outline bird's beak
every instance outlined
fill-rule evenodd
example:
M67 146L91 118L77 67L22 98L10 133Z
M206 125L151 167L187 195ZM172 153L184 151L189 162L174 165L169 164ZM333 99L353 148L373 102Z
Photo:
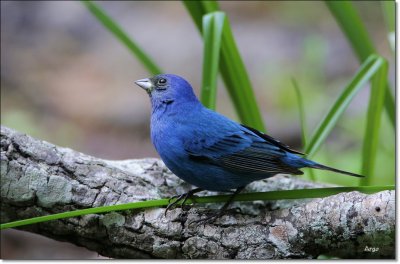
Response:
M135 81L135 84L139 86L148 92L152 91L153 85L150 79L148 78L144 78L146 79L142 79Z

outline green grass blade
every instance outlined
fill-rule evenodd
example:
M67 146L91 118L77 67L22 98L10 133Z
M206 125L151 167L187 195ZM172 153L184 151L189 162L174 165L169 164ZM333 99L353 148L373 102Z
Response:
M356 74L350 82L343 91L331 108L326 116L322 120L313 134L305 150L308 157L313 156L317 151L325 139L329 134L337 122L340 117L347 108L353 98L357 93L385 63L384 59L380 57L375 55L371 55L362 65Z
M394 1L389 1L391 0L387 1L381 1L381 3L383 10L385 22L387 26L388 30L388 32L395 32L396 14L396 2Z
M376 51L365 27L358 13L350 1L325 1L326 4L335 18L337 22L348 39L351 44L354 51L361 62L367 58L371 53L376 53Z
M388 66L387 62L381 57L382 65L376 73L372 79L371 86L371 91L368 110L366 130L364 138L363 151L363 159L362 174L366 177L361 180L360 185L370 185L373 177L379 140L379 132L381 124L381 115L383 107L386 89L385 90L386 82L387 78Z
M381 1L382 8L385 21L388 33L388 40L391 48L394 53L395 50L395 26L396 20L395 22L396 17L395 8L395 1Z
M222 36L222 32L225 21L225 13L217 11L203 16L203 33L204 45L203 68L202 86L201 95L201 102L207 107L211 109L215 110L216 106L217 80L219 64L221 42Z
M234 40L228 18L226 18L223 29L221 45L220 64L219 68L224 82L237 113L242 123L265 132L265 128L263 122L248 75ZM202 17L209 12L217 11L218 7L215 3L215 1L183 1L184 4L201 33L201 25Z
M248 75L235 43L231 29L228 23L225 23L221 52L220 69L222 76L227 87L229 87L228 91L237 110L240 120L244 123L261 131L265 131L264 123L263 122Z
M301 91L296 80L293 77L292 80L292 84L295 90L298 104L299 113L300 125L301 129L302 141L303 148L304 150L307 145L307 131L305 114L303 100L302 96Z
M394 130L396 127L396 107L394 97L391 91L391 87L388 81L387 80L386 88L384 105L385 109Z
M132 40L110 16L108 16L104 10L98 5L91 1L81 1L81 3L85 5L88 9L104 26L106 28L132 52L152 75L156 75L161 73L162 71L159 66L157 66L151 58L141 49L139 45Z
M304 151L307 145L307 137L308 133L307 132L306 120L304 108L303 99L300 88L299 87L297 82L293 77L292 80L292 84L295 90L298 104L299 112L300 125L301 129L302 141L302 148ZM315 181L316 181L316 177L313 169L308 171L309 178L310 180Z
M368 56L376 52L376 50L370 37L358 13L350 1L325 1L326 4L349 41L361 64L366 60ZM395 101L389 83L387 81L385 100L385 109L393 127L395 130L396 122L396 118Z
M96 214L117 211L132 209L138 209L155 207L164 206L168 203L168 199L162 199L158 200L154 200L139 202L129 203L117 205L97 207L72 211L54 214L21 220L4 224L1 224L0 229L12 228L14 227L33 224L43 222L54 220L67 218L80 216L90 214Z
M185 7L191 15L195 24L196 24L197 28L202 32L202 18L205 14L220 10L218 3L219 2L213 1L199 1L183 0L182 3L183 3Z
M386 186L370 186L348 187L314 188L316 189L287 190L264 192L246 193L237 195L234 200L235 201L277 200L292 199L319 198L337 194L343 192L359 191L368 194L386 190L395 190L395 185L388 185ZM143 209L168 205L170 199L161 199L159 200L154 200L137 202L117 205L107 206L85 209L49 215L16 221L3 224L0 225L0 229L12 228L54 220L80 216L90 214L104 213L116 211L135 209ZM205 203L226 202L230 197L230 195L219 195L215 196L197 197L187 200L187 203Z

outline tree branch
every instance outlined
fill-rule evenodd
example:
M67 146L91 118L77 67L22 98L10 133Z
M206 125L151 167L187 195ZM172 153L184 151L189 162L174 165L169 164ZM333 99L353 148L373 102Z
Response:
M346 258L395 258L395 195L394 191L385 191L367 196L357 192L343 193L321 199L267 202L234 203L242 209L241 213L231 211L211 224L197 226L188 224L221 205L196 205L187 210L179 208L171 210L164 217L164 208L159 208L143 211L134 210L92 215L58 220L27 226L21 229L85 247L106 256L118 258L226 258L250 259L295 258L314 258L322 254ZM160 160L154 159L110 161L88 156L70 149L58 147L43 141L37 140L5 127L1 127L1 223L38 216L78 209L163 198L188 191L191 187L170 173ZM283 175L250 184L246 191L261 191L320 187L320 185Z

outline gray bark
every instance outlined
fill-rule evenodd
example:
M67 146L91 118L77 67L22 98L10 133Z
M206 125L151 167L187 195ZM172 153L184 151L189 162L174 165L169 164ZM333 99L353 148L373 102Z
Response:
M343 193L325 198L284 201L235 203L233 207L240 207L243 212L231 211L211 224L201 225L189 225L190 221L201 218L221 205L196 205L189 208L177 208L170 211L164 217L164 209L133 210L91 215L47 222L19 228L62 241L67 241L95 251L102 255L117 258L175 258L246 259L314 258L322 254L345 258L395 258L395 191L384 191L370 195L355 192ZM192 187L176 177L157 159L114 161L103 160L38 140L5 127L1 127L1 223L71 210L163 198L188 191ZM272 178L250 184L245 191L259 191L312 188L320 185L285 175L279 175Z

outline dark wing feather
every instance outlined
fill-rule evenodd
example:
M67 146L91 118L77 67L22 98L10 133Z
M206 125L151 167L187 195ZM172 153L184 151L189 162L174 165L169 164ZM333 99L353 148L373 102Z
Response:
M281 159L285 154L286 149L277 144L273 144L265 139L264 137L260 138L259 136L244 130L242 130L210 142L203 139L192 140L185 143L185 148L190 158L199 162L206 163L220 166L226 169L240 174L272 175L280 173L303 174L301 171L287 165Z
M283 151L279 150L264 149L258 146L262 144L257 144L256 146L252 146L240 152L229 155L224 156L219 159L220 164L229 169L240 173L247 174L270 174L272 175L282 173L287 173L299 175L304 173L303 172L295 168L289 166L280 159L285 155Z
M277 146L291 153L303 155L305 155L306 154L290 148L290 147L276 139L253 128L241 124L241 126L242 126L247 129L254 133L258 136L262 138L268 142Z
M197 135L191 139L184 143L184 147L187 153L192 156L197 157L203 156L212 159L217 159L223 156L238 152L246 148L251 146L252 140L246 136L244 131L237 131L232 133L218 137L213 136L205 137L201 137Z

